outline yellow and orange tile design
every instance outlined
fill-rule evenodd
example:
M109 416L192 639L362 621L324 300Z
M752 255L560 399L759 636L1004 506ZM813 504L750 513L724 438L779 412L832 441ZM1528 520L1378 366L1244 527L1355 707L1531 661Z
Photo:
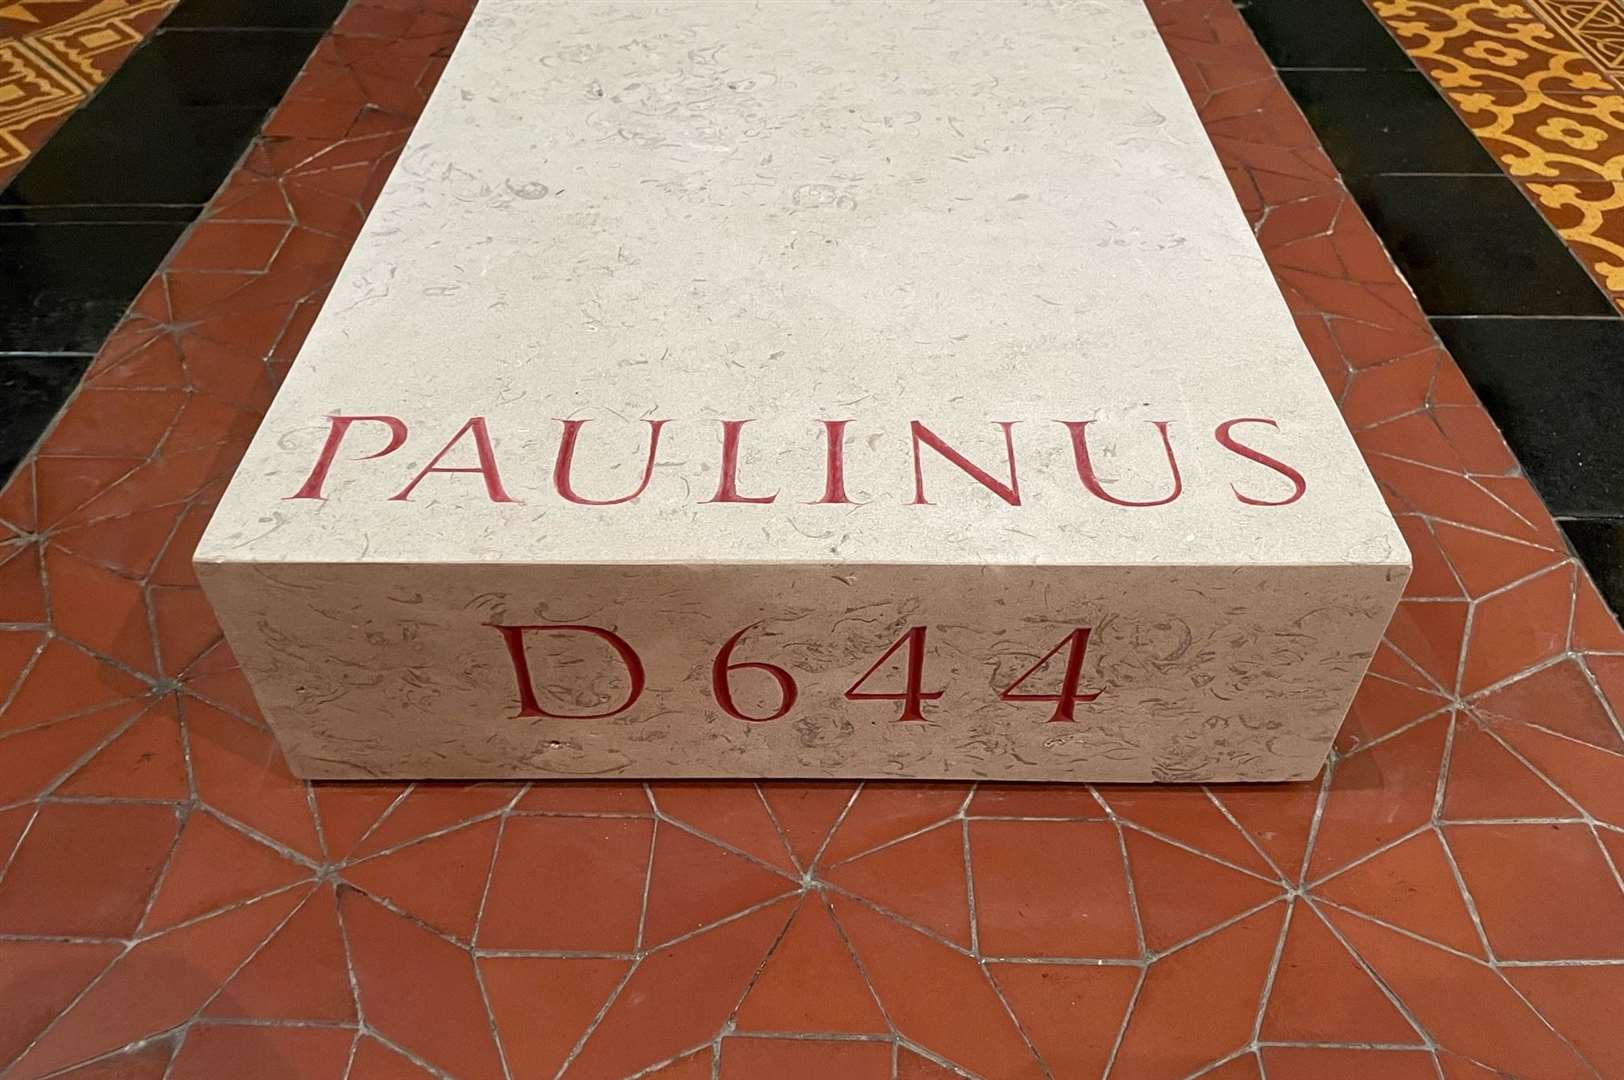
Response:
M0 186L4 185L69 113L85 100L165 16L176 0L0 0Z
M1467 124L1619 305L1624 308L1624 0L1368 0L1374 10L1420 68L1448 98Z

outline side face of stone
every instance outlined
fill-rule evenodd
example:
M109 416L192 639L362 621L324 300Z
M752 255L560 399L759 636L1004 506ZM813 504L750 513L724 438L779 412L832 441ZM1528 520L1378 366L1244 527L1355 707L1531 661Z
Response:
M271 724L306 776L988 776L1039 779L1286 779L1316 770L1402 588L1409 556L1300 339L1155 30L1138 0L1053 5L592 4L483 0L197 553L198 572Z
M1198 781L1302 779L1316 773L1385 624L1395 572L1369 568L1297 568L1226 572L1053 568L829 567L488 568L279 568L272 582L247 568L210 568L205 582L296 771L308 777L878 776L1127 781Z

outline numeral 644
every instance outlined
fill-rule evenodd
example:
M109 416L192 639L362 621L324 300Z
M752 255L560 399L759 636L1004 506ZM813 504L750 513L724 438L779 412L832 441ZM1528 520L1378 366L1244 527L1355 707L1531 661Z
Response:
M502 635L518 682L519 718L602 719L623 713L637 703L646 686L646 672L637 651L614 630L581 624L530 624L510 625L487 623ZM595 713L548 711L539 701L525 649L525 633L582 634L601 640L612 650L626 670L628 681L624 699ZM718 650L711 666L711 695L721 710L738 720L759 723L782 719L796 707L800 689L793 674L781 666L764 660L735 660L735 654L758 623L745 626L728 638ZM941 699L944 689L925 689L928 627L915 625L890 645L843 693L847 701L901 701L899 722L925 721L924 703ZM1076 705L1097 700L1100 692L1079 689L1091 628L1080 626L1061 639L999 694L1002 701L1054 703L1048 722L1076 722ZM765 673L777 686L777 707L755 715L740 707L734 698L733 675L744 670ZM899 691L864 689L878 671L901 651L905 686ZM1021 692L1021 687L1052 660L1064 664L1060 687L1053 693Z

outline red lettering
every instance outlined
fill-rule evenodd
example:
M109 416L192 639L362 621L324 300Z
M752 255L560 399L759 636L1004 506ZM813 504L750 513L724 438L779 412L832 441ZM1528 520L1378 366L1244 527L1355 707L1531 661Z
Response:
M1077 473L1085 488L1096 497L1116 505L1131 507L1149 507L1167 504L1178 498L1182 492L1182 481L1168 434L1169 421L1151 421L1160 434L1172 475L1173 485L1171 493L1164 498L1147 500L1130 500L1118 498L1106 492L1094 472L1087 444L1087 426L1095 421L1057 421L1067 427L1070 433Z
M1238 500L1247 505L1262 506L1280 506L1292 503L1301 498L1306 490L1306 482L1301 473L1277 459L1235 441L1231 434L1232 427L1241 423L1259 423L1278 428L1278 424L1272 419L1260 418L1238 418L1223 422L1216 428L1215 435L1220 445L1248 459L1263 465L1286 477L1293 485L1293 491L1288 497L1278 500L1262 500L1242 494L1232 483L1231 488Z
M618 498L604 499L592 499L581 496L574 490L571 479L573 460L581 427L588 421L584 419L561 419L564 430L553 473L553 482L557 493L569 502L584 505L604 506L626 503L640 496L650 483L662 429L668 420L644 420L650 427L650 441L641 480L636 488L629 494Z
M850 420L819 420L825 426L826 448L826 488L823 497L811 504L841 504L858 505L848 498L845 487L844 458L844 444L845 430Z
M769 496L751 497L739 495L737 487L737 474L740 436L743 426L750 420L722 420L722 452L719 482L715 496L706 503L770 504L776 500L776 492Z
M1075 705L1079 702L1091 702L1099 697L1100 692L1078 693L1078 685L1091 629L1084 627L1076 629L1030 667L1000 694L1000 700L1055 702L1056 707L1048 722L1075 722ZM1060 692L1053 694L1036 694L1016 693L1017 688L1040 669L1063 648L1069 646Z
M943 691L922 692L924 653L926 642L927 627L915 626L891 645L875 662L843 695L849 700L901 700L905 704L898 721L925 721L920 703L924 700L935 700L943 697ZM859 691L862 684L905 644L908 649L905 692L899 693Z
M645 672L638 656L629 644L615 632L603 628L576 624L554 624L508 625L485 623L502 633L513 666L518 687L520 709L516 718L599 719L616 715L629 709L639 698L645 687ZM524 646L525 631L583 633L597 637L611 646L627 669L630 685L626 698L621 704L609 710L587 714L566 714L550 712L542 708L537 698Z
M356 460L370 460L390 454L403 444L407 436L407 426L397 417L381 415L334 415L329 417L330 429L313 469L301 488L286 499L324 499L323 486L340 445L352 424L363 421L378 422L388 426L390 433L389 440L383 449L361 457Z
M798 688L792 676L779 666L763 662L746 662L732 663L730 659L737 642L758 623L743 628L728 639L717 654L712 666L712 688L714 697L725 712L738 719L754 722L765 722L781 718L793 708L798 696ZM750 716L736 706L730 686L731 672L743 669L754 669L764 671L775 679L780 690L781 705L768 716Z
M406 501L417 485L431 473L478 473L484 481L488 496L492 502L517 502L504 489L497 468L492 445L484 417L473 417L458 431L442 449L399 493L390 497L390 501ZM470 467L445 467L438 464L468 433L472 433L479 465Z
M994 421L1003 429L1011 481L1006 485L972 462L915 419L910 422L915 486L915 497L911 505L929 505L929 500L925 498L920 455L920 442L925 444L1012 506L1021 506L1012 434L1013 421Z

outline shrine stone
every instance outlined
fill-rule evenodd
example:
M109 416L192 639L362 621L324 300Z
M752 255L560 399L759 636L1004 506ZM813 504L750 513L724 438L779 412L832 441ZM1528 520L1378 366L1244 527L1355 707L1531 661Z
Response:
M1052 4L583 4L482 0L196 553L196 571L293 770L311 778L906 777L1116 781L1286 780L1317 772L1398 599L1410 565L1404 544L1298 333L1155 28L1139 0Z

